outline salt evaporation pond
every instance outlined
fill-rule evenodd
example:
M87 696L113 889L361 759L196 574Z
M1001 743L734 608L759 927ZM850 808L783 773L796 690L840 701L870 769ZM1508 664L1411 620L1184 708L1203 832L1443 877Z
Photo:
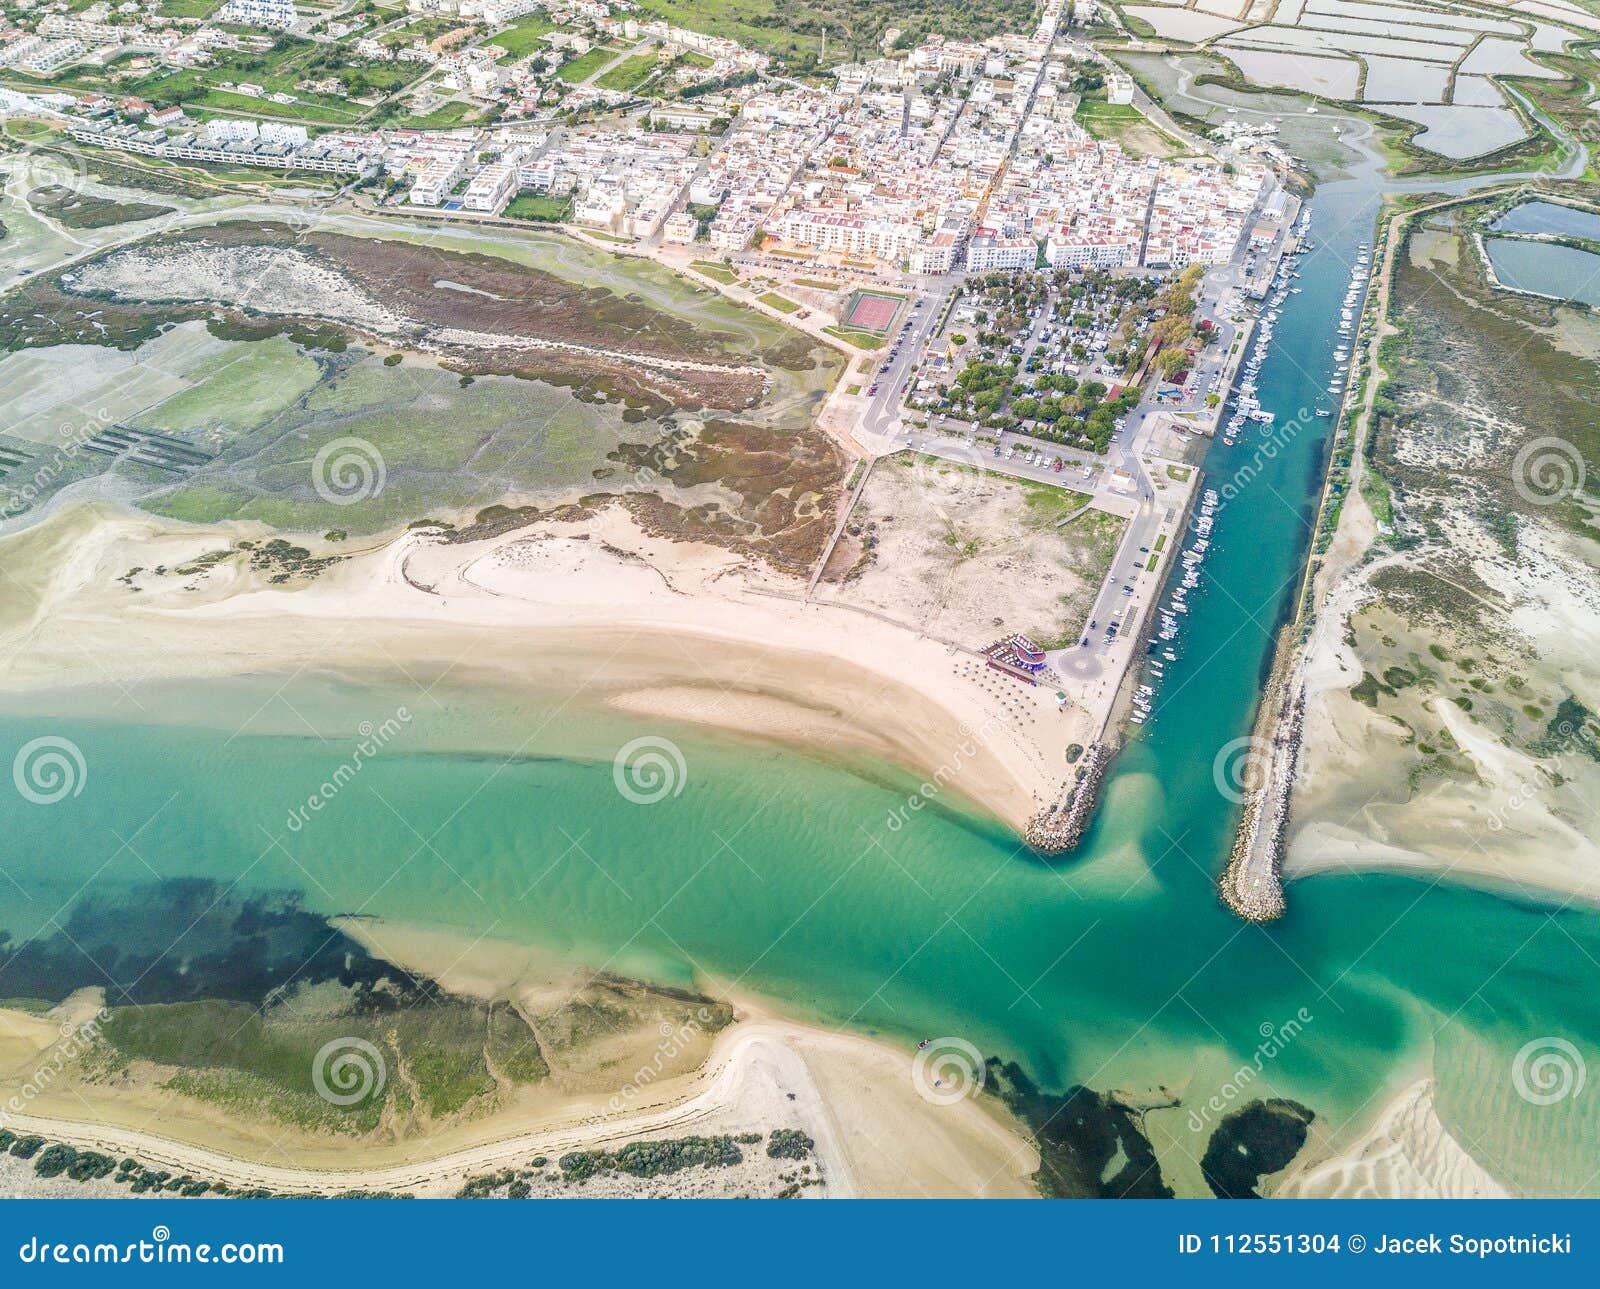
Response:
M1562 300L1574 301L1600 308L1600 255L1555 243L1539 242L1510 238L1494 238L1486 240L1486 250L1496 274L1504 285Z
M1536 200L1523 202L1507 211L1492 222L1490 227L1499 232L1530 234L1542 234L1583 238L1600 242L1600 213L1554 202Z

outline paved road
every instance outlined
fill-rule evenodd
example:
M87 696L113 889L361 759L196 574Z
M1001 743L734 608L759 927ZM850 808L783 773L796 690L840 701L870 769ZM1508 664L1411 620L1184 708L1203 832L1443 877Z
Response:
M889 357L899 333L893 331L887 347L876 356L883 361L865 381L866 389L876 385L878 392L871 396L860 421L862 431L873 438L885 440L885 450L893 450L897 438L903 441L908 437L898 423L904 400L902 387L910 377L936 334L946 301L959 285L963 274L952 274L942 278L929 280L934 284L914 296L922 305L910 311L911 329L899 343L898 352ZM895 326L903 326L906 318L903 314Z

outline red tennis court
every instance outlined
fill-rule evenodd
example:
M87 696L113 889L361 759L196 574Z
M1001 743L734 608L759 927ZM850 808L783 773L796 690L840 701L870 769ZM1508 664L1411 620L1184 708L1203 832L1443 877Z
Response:
M902 302L900 297L863 292L858 292L846 316L845 325L867 331L884 332L888 330Z

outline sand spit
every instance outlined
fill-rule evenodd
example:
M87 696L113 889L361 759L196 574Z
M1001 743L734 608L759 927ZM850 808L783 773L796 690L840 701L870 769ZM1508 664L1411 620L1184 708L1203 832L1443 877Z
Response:
M1304 1162L1295 1164L1274 1193L1274 1198L1426 1198L1455 1199L1508 1197L1509 1191L1478 1164L1447 1130L1435 1110L1433 1080L1425 1078L1404 1089L1383 1107L1372 1126L1347 1148L1323 1157L1308 1155Z
M1537 449L1552 426L1517 423L1478 385L1469 384L1446 399L1411 394L1392 441L1387 468L1401 474L1393 518L1382 531L1362 486L1348 488L1337 530L1315 580L1320 605L1305 646L1306 716L1284 871L1287 878L1327 871L1389 871L1439 875L1529 900L1574 899L1600 905L1600 846L1587 825L1600 773L1592 749L1596 604L1593 541L1558 528L1533 504L1520 501L1510 448L1520 434ZM1395 331L1389 316L1391 283L1426 264L1452 291L1428 288L1436 300L1484 290L1464 268L1478 269L1464 229L1456 254L1439 258L1449 239L1412 236L1410 260L1400 259L1403 227L1460 203L1454 198L1407 212L1388 226L1365 346L1374 369L1356 431L1353 478L1365 472L1374 397L1408 350L1380 365L1380 346ZM1522 306L1522 298L1490 286L1477 321ZM1495 351L1480 334L1466 330L1455 339L1468 355ZM1428 539L1386 550L1383 537L1394 529ZM1509 525L1516 539L1509 552L1494 534ZM1429 329L1419 324L1407 336L1413 346ZM1498 478L1499 496L1474 486ZM1463 369L1479 380L1484 370L1475 360Z
M203 242L128 246L61 275L61 285L73 293L139 303L213 303L268 317L328 320L375 339L450 358L502 355L514 363L518 354L537 353L565 356L608 366L639 366L692 405L697 392L690 382L674 383L673 377L724 379L740 386L748 403L767 393L767 376L760 364L717 362L653 352L647 347L621 349L510 330L484 329L449 324L450 312L435 307L432 314L401 294L392 308L355 273L325 254L293 245L209 244ZM452 282L456 290L488 294ZM505 317L507 324L525 321L519 317Z
M54 688L322 669L416 681L492 682L563 694L563 702L600 706L770 738L819 755L861 752L911 767L934 795L948 791L1020 831L1056 791L1076 725L1022 685L999 690L969 678L952 648L877 618L799 600L797 582L723 549L651 536L619 505L571 522L550 522L473 541L450 541L437 531L411 531L351 554L315 577L276 584L230 547L264 534L249 525L183 526L99 505L70 507L0 544L0 562L18 589L0 614L0 691L24 693ZM207 551L224 556L195 571Z
M798 1180L800 1196L1032 1197L1038 1152L994 1098L931 1101L920 1091L913 1054L869 1038L796 1022L772 1013L761 1000L710 983L711 993L730 999L736 1017L683 1067L662 1063L663 1048L679 1039L647 1023L593 1049L586 1077L509 1102L489 1115L439 1126L423 1137L355 1139L234 1117L169 1091L112 1080L34 1077L41 1068L62 1069L52 1058L104 1001L98 990L82 990L44 1016L0 1008L0 1100L34 1080L7 1128L233 1187L330 1194L356 1190L453 1196L467 1180L510 1168L521 1172L533 1195L704 1197L779 1194ZM541 1012L594 982L589 973L534 947L376 919L339 918L333 924L394 965L434 980L452 994ZM650 1178L604 1172L580 1184L564 1177L559 1158L569 1151L616 1150L630 1141L723 1136L742 1138L743 1161L724 1168L691 1168ZM803 1133L815 1143L803 1162L770 1156L749 1137L781 1129ZM11 1167L0 1172L0 1194L47 1194L61 1185ZM103 1194L127 1195L126 1187L110 1186Z
M453 1196L469 1178L574 1151L613 1150L631 1141L796 1129L815 1141L812 1158L822 1184L800 1192L807 1197L1030 1197L1039 1156L1025 1138L974 1100L939 1106L918 1095L909 1055L865 1039L774 1020L749 1020L725 1030L705 1067L670 1088L671 1104L645 1111L608 1115L601 1101L576 1121L533 1125L489 1121L480 1126L481 1144L446 1151L426 1142L409 1145L410 1158L394 1160L392 1150L333 1142L316 1165L292 1162L293 1152L275 1151L273 1164L241 1157L217 1146L207 1125L195 1121L191 1141L115 1121L116 1103L93 1106L96 1122L76 1120L67 1106L59 1118L30 1113L11 1116L11 1129L119 1157L131 1155L143 1164L247 1189L257 1187L292 1193L379 1191L437 1197ZM751 1148L745 1165L717 1172L695 1169L650 1179L603 1178L581 1185L561 1182L550 1168L544 1194L684 1198L747 1194L783 1167ZM6 1174L0 1187L35 1194L26 1176Z

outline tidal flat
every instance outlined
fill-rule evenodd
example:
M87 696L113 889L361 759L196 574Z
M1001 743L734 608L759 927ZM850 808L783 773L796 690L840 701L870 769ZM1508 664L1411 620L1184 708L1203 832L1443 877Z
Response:
M71 486L182 520L255 519L293 532L378 532L428 518L470 519L485 508L630 492L656 525L749 536L753 514L776 469L802 462L791 493L796 510L825 512L845 473L842 459L810 422L841 368L833 351L649 263L624 260L550 236L439 234L343 215L319 232L291 235L282 224L222 220L80 256L70 269L35 275L0 299L5 407L0 410L0 490L13 517ZM370 486L333 504L315 485L319 452L356 441Z

